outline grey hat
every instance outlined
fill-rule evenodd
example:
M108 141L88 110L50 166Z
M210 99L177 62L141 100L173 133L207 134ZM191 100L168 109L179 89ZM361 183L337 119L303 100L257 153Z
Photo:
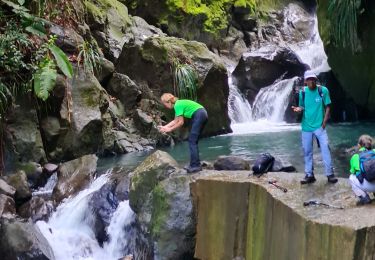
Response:
M318 79L314 72L310 71L306 71L304 74L304 80L306 80L310 78L314 78L316 80Z

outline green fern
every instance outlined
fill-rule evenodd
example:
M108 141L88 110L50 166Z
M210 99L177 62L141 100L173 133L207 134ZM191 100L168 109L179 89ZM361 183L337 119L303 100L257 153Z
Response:
M197 100L197 95L198 77L196 72L192 66L188 64L181 64L181 63L177 61L178 62L174 62L174 85L175 95L176 95L180 98L185 98L193 100Z
M45 101L48 99L50 91L54 88L57 75L56 66L53 60L49 59L47 59L41 63L39 69L34 75L34 91L37 97Z
M66 55L60 48L53 44L52 43L49 47L49 49L52 53L55 58L57 65L60 69L68 78L72 78L73 76L73 68Z
M350 48L353 52L357 51L361 49L360 42L357 31L358 27L358 15L360 11L362 0L329 0L328 14L331 18L332 22L331 31L331 35L333 38L335 44L346 48L346 47Z

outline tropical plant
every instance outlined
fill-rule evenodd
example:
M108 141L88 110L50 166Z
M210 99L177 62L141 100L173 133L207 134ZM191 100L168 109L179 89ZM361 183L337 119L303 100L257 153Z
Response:
M79 50L79 53L77 57L78 64L79 66L83 66L84 70L86 73L91 72L91 73L100 71L100 58L101 60L100 50L95 40L90 40L92 41L85 41L81 44L78 46Z
M194 68L190 65L186 63L181 63L177 60L173 62L173 68L174 90L174 94L178 96L180 98L185 98L195 100L197 100L198 76Z
M71 78L73 75L73 68L67 57L63 51L58 47L54 43L56 38L52 36L47 43L43 45L42 50L45 50L45 54L42 60L38 63L38 68L34 75L34 92L36 96L44 101L48 98L50 93L54 87L57 76L57 72L56 67L58 67L66 77Z
M358 31L358 16L361 12L361 8L362 0L330 0L328 8L328 14L331 18L332 22L331 31L331 35L333 38L335 44L341 46L345 48L348 47L354 52L360 50L361 46L357 31Z

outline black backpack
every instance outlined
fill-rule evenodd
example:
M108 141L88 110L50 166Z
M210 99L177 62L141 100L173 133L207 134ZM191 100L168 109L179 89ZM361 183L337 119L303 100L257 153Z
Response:
M364 151L359 154L360 166L360 170L361 174L367 181L371 182L375 180L375 151L373 150L366 150L368 151Z
M253 172L253 174L258 175L256 174L261 174L265 173L269 171L273 165L275 159L271 154L267 153L264 153L257 157L257 158L252 168Z
M324 101L323 94L322 86L317 86L319 95L322 99L323 105L325 107ZM303 103L305 106L305 87L302 87L301 91L302 93L302 97Z

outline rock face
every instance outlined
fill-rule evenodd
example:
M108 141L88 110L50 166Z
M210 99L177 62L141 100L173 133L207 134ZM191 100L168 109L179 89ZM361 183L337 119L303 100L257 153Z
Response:
M371 1L361 6L361 11L358 10L357 14L358 24L356 28L359 41L354 52L348 47L342 47L341 44L335 45L331 33L333 24L332 17L328 12L328 1L318 0L318 7L319 31L324 42L329 64L334 74L344 89L353 99L356 105L360 106L359 116L362 118L369 117L374 118L375 114L375 75L372 68L375 66L374 58L375 48L375 21L374 17L375 9L375 3ZM340 43L344 42L341 39Z
M192 181L190 176L183 175L177 167L177 162L165 152L157 151L151 155L132 173L131 186L129 195L131 208L137 213L137 217L142 229L146 234L150 234L150 238L153 243L155 259L175 259L192 258L194 249L194 243L195 225L189 183Z
M49 245L47 241L40 232L32 224L15 219L9 220L2 219L0 222L0 233L2 234L0 238L0 254L3 260L4 259L14 260L18 259L53 260L54 258L53 252Z
M94 155L87 155L78 159L67 162L61 165L58 170L58 181L53 191L53 198L55 202L59 203L64 199L82 190L93 178L94 174L96 171L97 162L98 158Z
M246 96L251 104L254 101L257 94L261 88L268 86L275 82L278 79L284 79L291 78L295 76L302 76L304 72L308 67L308 65L304 64L294 52L289 49L275 46L266 46L250 53L244 53L238 65L233 73L234 83Z
M177 58L181 61L191 63L198 73L199 84L198 95L198 101L207 109L209 117L215 117L215 120L209 120L205 128L204 135L210 135L230 132L229 121L227 113L227 101L229 92L226 69L219 57L209 51L203 43L184 41L186 40L170 37L152 37L146 39L143 44L125 45L119 58L116 70L120 73L128 75L137 85L142 86L145 90L142 98L149 96L154 99L159 100L162 93L167 92L173 93L173 76L171 72L173 58ZM127 65L132 63L132 67Z
M33 198L19 207L17 211L20 216L27 219L31 219L34 223L37 221L42 220L47 221L50 215L52 214L53 210L53 206L51 202L50 201L46 201L42 198L37 196L34 196Z
M219 174L212 172L210 176L198 178L192 185L192 191L197 213L197 228L195 257L199 259L323 259L371 259L375 253L374 244L374 236L375 220L371 217L375 212L375 207L355 207L355 198L346 179L342 179L334 186L327 186L325 176L318 176L318 181L310 186L301 186L298 181L304 175L300 174L285 173L279 174L269 173L263 178L249 177L247 172L240 173L228 172ZM313 205L305 208L302 203L313 199L331 205L345 208L341 209ZM267 180L276 180L278 184L288 189L287 194L269 184Z

